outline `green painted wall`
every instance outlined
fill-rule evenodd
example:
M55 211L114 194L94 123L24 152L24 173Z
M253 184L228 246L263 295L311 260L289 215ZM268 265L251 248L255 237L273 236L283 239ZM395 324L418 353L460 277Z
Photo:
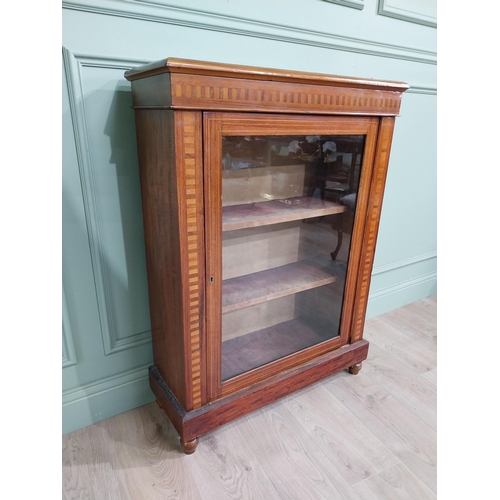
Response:
M176 57L405 81L412 86L403 99L401 117L397 119L367 315L374 316L436 292L436 49L435 2L368 0L251 0L171 1L63 0L63 340L63 433L69 432L154 400L147 383L147 369L152 360L135 135L129 83L122 77L126 68L172 56Z

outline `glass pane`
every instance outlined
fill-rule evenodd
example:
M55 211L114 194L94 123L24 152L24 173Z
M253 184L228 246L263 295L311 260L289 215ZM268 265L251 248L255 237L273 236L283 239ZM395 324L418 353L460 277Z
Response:
M355 211L365 136L288 136L244 137L224 136L222 143L222 248L223 285L222 290L222 380L227 379L338 336L339 332L349 250Z

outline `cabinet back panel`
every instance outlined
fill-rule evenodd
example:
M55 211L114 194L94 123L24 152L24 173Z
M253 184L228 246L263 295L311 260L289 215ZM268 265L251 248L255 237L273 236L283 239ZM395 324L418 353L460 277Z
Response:
M302 187L299 191L299 186L304 186L305 172L305 165L299 165L279 166L274 166L251 168L244 168L237 170L223 170L222 177L223 206L239 205L247 203L259 202L300 196L304 195Z
M295 318L295 295L290 295L226 313L222 315L223 341L242 336Z
M222 246L223 280L228 279L288 264L298 260L298 253L300 233L300 221L287 223L277 225L251 228L224 233Z

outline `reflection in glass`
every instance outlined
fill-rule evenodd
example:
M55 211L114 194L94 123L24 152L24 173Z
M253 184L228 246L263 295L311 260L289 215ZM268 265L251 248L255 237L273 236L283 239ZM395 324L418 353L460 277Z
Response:
M222 258L223 274L222 297L222 379L227 379L338 336L339 332L348 259L365 136L340 136L288 136L244 137L224 136L222 142Z

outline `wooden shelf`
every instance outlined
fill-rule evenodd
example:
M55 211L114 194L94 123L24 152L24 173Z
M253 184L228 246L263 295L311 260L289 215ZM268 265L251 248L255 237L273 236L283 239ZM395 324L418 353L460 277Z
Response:
M345 206L339 204L331 201L323 200L311 197L304 196L292 198L286 200L276 200L239 205L226 206L222 208L222 231L228 231L273 224L340 213L346 210Z
M332 283L345 272L345 265L339 262L323 260L319 262L307 261L302 261L226 280L222 284L222 313L225 313L264 302Z
M335 337L339 334L333 331L331 324L317 319L314 323L303 318L297 318L242 336L222 342L222 380L228 379L317 344Z

